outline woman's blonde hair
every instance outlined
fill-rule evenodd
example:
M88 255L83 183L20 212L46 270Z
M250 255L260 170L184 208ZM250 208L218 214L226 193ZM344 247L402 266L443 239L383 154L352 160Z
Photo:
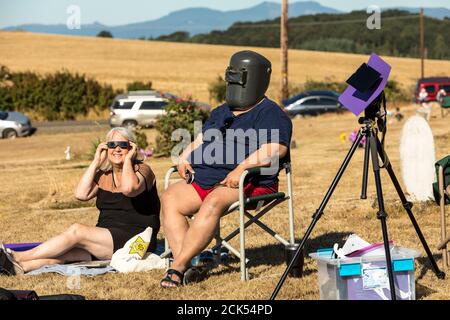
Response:
M126 139L131 142L136 143L136 137L134 133L129 129L124 127L115 127L110 130L106 135L106 142L111 141L113 137L113 136L116 132ZM104 162L100 165L100 170L104 172L111 171L112 169L112 165L107 156Z

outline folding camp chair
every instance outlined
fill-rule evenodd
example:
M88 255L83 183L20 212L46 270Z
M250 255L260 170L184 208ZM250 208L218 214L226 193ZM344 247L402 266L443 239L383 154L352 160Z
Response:
M212 250L216 252L215 262L220 263L220 248L224 247L240 259L241 280L245 281L249 279L248 270L247 265L250 259L246 259L245 246L245 229L251 225L255 224L272 236L282 244L286 246L295 242L294 233L294 220L293 201L292 186L291 163L286 161L279 169L279 171L285 170L287 182L287 195L283 192L278 192L266 195L251 197L246 197L244 193L244 183L247 176L261 174L261 167L253 168L244 171L240 177L239 188L239 201L232 204L229 208L222 216L223 217L239 209L239 227L225 237L222 238L220 234L220 223L215 235L216 244ZM290 236L289 241L285 239L259 220L272 209L284 201L288 201L288 210L289 232ZM170 183L170 177L178 169L174 166L169 169L165 176L165 189L167 189ZM170 263L169 257L171 252L166 238L165 244L166 248L165 252L160 256L166 259L168 268ZM231 246L229 241L240 234L240 249L238 250ZM248 211L255 210L253 214ZM244 222L246 216L249 220Z
M450 237L446 237L446 218L445 205L450 204L450 155L440 160L435 163L438 180L438 182L434 183L433 186L434 195L436 203L440 206L441 218L441 241L437 248L442 251L444 269L449 267L450 258L449 254L447 250L447 243L450 242Z
M441 103L440 101L441 109L441 116L444 117L445 117L446 113L447 115L450 109L450 96L445 96L444 98L443 96Z

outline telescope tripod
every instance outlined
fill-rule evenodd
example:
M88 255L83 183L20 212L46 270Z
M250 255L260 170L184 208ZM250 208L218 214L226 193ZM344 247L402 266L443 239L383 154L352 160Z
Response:
M385 210L380 171L381 168L385 168L409 217L420 240L435 273L439 279L445 279L445 273L439 269L426 241L414 216L412 210L412 203L407 200L394 172L383 145L378 136L378 132L376 118L380 113L370 109L366 111L365 117L360 118L359 122L365 126L361 127L357 136L329 188L319 207L311 218L313 219L299 245L290 263L283 274L274 290L270 299L274 300L282 286L295 262L302 251L306 243L316 224L323 214L326 206L356 150L364 137L366 137L363 170L361 199L366 199L368 171L370 158L371 158L375 182L378 207L377 217L381 223L388 276L391 296L391 300L396 300L396 296L389 243L388 233L386 220L387 214ZM383 163L380 167L379 157Z

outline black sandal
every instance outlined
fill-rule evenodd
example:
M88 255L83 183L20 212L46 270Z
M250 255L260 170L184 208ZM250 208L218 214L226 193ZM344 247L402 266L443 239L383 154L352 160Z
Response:
M166 271L166 275L160 282L160 286L164 288L166 288L179 287L183 285L184 281L184 274L174 269L169 269ZM171 279L171 275L175 275L180 279L179 281ZM164 286L163 284L164 282L169 283L174 285L172 286Z

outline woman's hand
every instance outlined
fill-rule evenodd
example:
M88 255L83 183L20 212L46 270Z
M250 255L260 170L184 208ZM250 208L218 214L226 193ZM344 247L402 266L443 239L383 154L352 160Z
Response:
M129 144L130 142L131 149L130 149L125 157L126 160L130 160L132 161L136 158L137 152L137 145L133 142L130 141Z
M108 148L106 143L104 142L103 142L98 145L94 158L93 163L95 163L97 169L99 168L106 159L107 158L107 154Z
M192 169L192 168L190 163L187 160L183 159L179 159L179 161L177 165L177 170L180 176L184 179L186 179L186 170L187 170L192 173L196 172Z

